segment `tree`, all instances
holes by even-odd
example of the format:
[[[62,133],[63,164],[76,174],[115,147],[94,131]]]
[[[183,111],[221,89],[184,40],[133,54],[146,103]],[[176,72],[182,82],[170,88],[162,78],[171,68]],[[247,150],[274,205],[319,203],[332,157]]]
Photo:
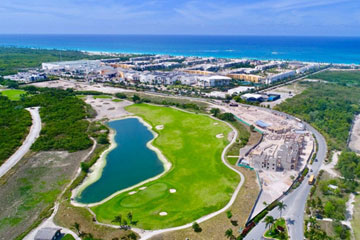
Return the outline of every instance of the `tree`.
[[[282,202],[279,202],[277,208],[279,209],[280,213],[280,219],[282,215],[282,211],[286,209],[287,205]]]
[[[218,108],[212,108],[210,111],[211,114],[213,114],[213,116],[217,117],[220,113],[220,109]]]
[[[129,240],[130,239],[136,240],[137,238],[136,234],[133,232],[131,232],[128,236]]]
[[[230,228],[225,231],[225,236],[228,238],[233,238],[234,237],[233,234],[233,230]]]
[[[115,217],[112,221],[112,222],[117,223],[120,225],[122,224],[122,215],[121,214],[116,216]]]
[[[229,209],[226,213],[228,219],[230,219],[232,217],[232,213]]]
[[[78,235],[81,235],[80,226],[81,225],[77,222],[75,222],[72,226],[77,232]]]
[[[192,225],[193,230],[196,232],[201,232],[202,230],[198,223],[196,222],[195,221]]]
[[[268,206],[267,202],[265,201],[264,200],[263,204],[265,207]]]
[[[315,227],[317,223],[317,221],[315,217],[310,217],[309,221],[311,228],[315,228]]]
[[[222,120],[234,122],[236,120],[233,114],[231,113],[222,113],[224,114],[220,114],[219,113],[218,118]]]
[[[127,217],[130,223],[132,223],[133,216],[131,212],[130,211],[127,215]]]
[[[252,125],[250,125],[250,129],[252,133],[253,132],[255,131],[255,127]]]
[[[116,93],[115,95],[117,98],[124,99],[126,98],[126,95],[123,93]]]
[[[109,141],[106,135],[100,135],[98,139],[98,143],[101,144],[108,144],[109,142]]]
[[[124,226],[128,225],[128,223],[126,219],[123,219],[122,223]]]
[[[132,98],[133,102],[137,103],[138,102],[142,99],[137,95],[135,93]]]
[[[269,229],[272,227],[275,221],[276,220],[272,217],[274,216],[269,216],[271,215],[267,216],[266,217],[264,220],[264,221],[266,224],[266,228],[269,227]]]

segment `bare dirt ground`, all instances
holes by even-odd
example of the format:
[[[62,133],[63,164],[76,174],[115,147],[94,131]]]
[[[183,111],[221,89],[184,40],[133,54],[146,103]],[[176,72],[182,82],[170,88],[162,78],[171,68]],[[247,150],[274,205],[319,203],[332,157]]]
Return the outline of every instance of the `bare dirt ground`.
[[[121,118],[125,116],[130,115],[130,113],[125,110],[124,107],[128,106],[134,103],[131,102],[126,100],[120,101],[122,102],[114,101],[110,98],[96,98],[95,100],[93,96],[87,96],[85,100],[85,102],[91,105],[92,107],[97,113],[95,120],[107,119],[112,120]]]
[[[254,204],[256,199],[259,192],[259,185],[258,187],[255,171],[254,171],[239,167],[236,168],[243,173],[245,177],[245,182],[238,195],[235,202],[230,208],[232,215],[231,220],[227,218],[226,212],[222,213],[211,219],[203,223],[199,224],[202,230],[201,232],[197,233],[191,228],[189,228],[177,231],[165,233],[151,238],[153,240],[162,240],[185,239],[199,239],[203,240],[214,239],[226,239],[224,234],[227,229],[232,228],[234,235],[239,235],[238,230],[243,227],[247,219]],[[232,219],[233,225],[231,222]]]
[[[104,86],[103,84],[99,83],[95,84],[91,84],[83,82],[79,82],[74,80],[57,80],[55,81],[48,81],[35,83],[29,84],[38,87],[43,87],[58,88],[63,89],[72,88],[81,91],[97,91],[105,93],[113,94],[121,92],[128,92],[129,90],[119,88]]]
[[[270,93],[274,94],[278,94],[281,96],[280,99],[277,100],[272,102],[265,102],[260,105],[265,106],[269,106],[272,108],[277,105],[281,103],[286,100],[286,99],[291,98],[303,92],[306,88],[305,88],[296,82],[289,85],[282,86],[278,88],[269,91],[265,91],[265,93],[270,94]]]
[[[340,176],[339,172],[335,169],[335,167],[338,161],[338,158],[341,153],[340,151],[337,151],[333,153],[332,160],[330,163],[326,164],[322,164],[321,169],[327,172],[333,177],[340,177]]]
[[[360,153],[360,115],[357,115],[354,121],[353,129],[352,130],[349,144],[349,148],[353,151],[359,153]]]
[[[64,189],[67,184],[75,175],[78,169],[81,159],[87,154],[88,150],[71,153],[61,151],[43,152],[27,154],[19,163],[0,179],[0,239],[14,239],[19,235],[24,232],[36,222],[40,215],[47,215],[54,203],[59,193]]]

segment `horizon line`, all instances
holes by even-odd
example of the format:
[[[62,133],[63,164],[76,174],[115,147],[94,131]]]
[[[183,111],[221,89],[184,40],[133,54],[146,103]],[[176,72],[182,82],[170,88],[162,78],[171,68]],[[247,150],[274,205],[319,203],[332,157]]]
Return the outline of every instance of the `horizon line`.
[[[309,37],[338,38],[360,38],[360,35],[267,35],[245,34],[165,34],[161,33],[157,34],[148,34],[132,33],[126,34],[128,33],[0,33],[0,35],[8,35],[31,36],[45,36],[43,35],[54,36],[68,35],[71,36],[180,36],[199,37],[203,37],[201,36],[208,37]]]

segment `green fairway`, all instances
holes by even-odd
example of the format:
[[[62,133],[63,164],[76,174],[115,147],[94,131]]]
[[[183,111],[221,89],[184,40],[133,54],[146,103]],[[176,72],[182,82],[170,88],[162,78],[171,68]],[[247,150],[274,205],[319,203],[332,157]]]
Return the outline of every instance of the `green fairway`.
[[[0,92],[0,94],[7,97],[11,100],[13,101],[17,101],[21,99],[20,98],[21,95],[26,93],[26,91],[22,90],[10,89],[12,90],[5,90]]]
[[[109,223],[120,214],[124,220],[130,211],[133,216],[133,221],[137,222],[137,227],[145,229],[159,229],[177,226],[189,223],[203,216],[221,209],[228,203],[240,179],[239,175],[224,165],[221,159],[222,151],[229,142],[227,136],[231,129],[224,123],[203,115],[188,113],[168,107],[162,107],[144,104],[129,105],[126,110],[141,117],[150,124],[159,135],[152,144],[163,152],[164,156],[173,164],[171,170],[158,179],[121,194],[100,205],[91,208],[95,213],[98,221]],[[156,130],[157,125],[164,125],[164,129]],[[225,138],[217,138],[216,135],[223,133]],[[167,216],[160,216],[160,212],[166,212]],[[176,193],[171,193],[169,189],[175,189]],[[130,195],[129,193],[134,191],[137,193]],[[140,190],[143,186],[147,189]]]

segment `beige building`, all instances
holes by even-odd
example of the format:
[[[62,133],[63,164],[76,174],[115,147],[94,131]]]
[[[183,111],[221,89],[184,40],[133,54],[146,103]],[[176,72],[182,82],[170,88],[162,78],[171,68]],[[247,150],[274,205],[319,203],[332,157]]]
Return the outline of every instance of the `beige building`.
[[[263,77],[258,75],[246,74],[240,74],[230,73],[232,74],[227,74],[228,77],[235,79],[247,81],[257,83],[264,81],[266,79]]]

